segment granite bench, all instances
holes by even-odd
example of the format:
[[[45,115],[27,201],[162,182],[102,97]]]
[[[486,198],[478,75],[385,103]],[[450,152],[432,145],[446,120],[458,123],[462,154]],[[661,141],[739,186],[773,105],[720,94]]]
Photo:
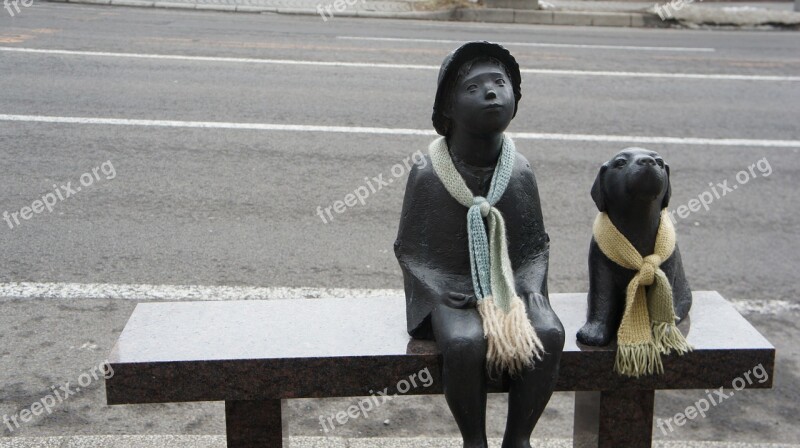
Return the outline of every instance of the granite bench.
[[[435,382],[428,387],[411,388],[405,394],[441,394],[440,373],[441,358],[433,342],[410,339],[405,330],[405,310],[402,298],[378,298],[370,299],[320,299],[257,301],[212,301],[138,304],[108,358],[116,375],[106,381],[107,401],[110,405],[202,401],[225,401],[228,447],[283,447],[286,421],[282,416],[287,399],[369,396],[427,368]],[[623,378],[613,373],[614,347],[595,348],[579,346],[574,336],[584,321],[586,306],[585,294],[551,294],[552,305],[564,324],[567,337],[556,391],[575,391],[574,442],[575,447],[651,447],[655,390],[730,388],[734,380],[760,364],[768,375],[768,380],[745,385],[750,388],[771,388],[776,349],[716,292],[695,292],[691,315],[679,326],[696,350],[682,357],[671,356],[664,359],[664,375],[636,379]],[[505,384],[492,384],[492,392],[506,391]]]

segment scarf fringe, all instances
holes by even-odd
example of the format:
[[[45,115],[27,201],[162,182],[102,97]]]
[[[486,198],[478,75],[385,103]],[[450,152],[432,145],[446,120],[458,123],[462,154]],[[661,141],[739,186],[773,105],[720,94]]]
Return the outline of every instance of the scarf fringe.
[[[650,375],[654,373],[663,374],[663,366],[659,350],[653,342],[647,342],[645,343],[619,345],[617,350],[614,370],[619,374],[638,378],[642,375]]]
[[[490,375],[494,373],[506,371],[513,377],[524,370],[532,368],[535,360],[541,360],[545,352],[541,342],[531,324],[528,318],[524,303],[517,295],[512,298],[509,311],[505,312],[496,305],[494,298],[490,296],[478,301],[478,310],[482,318],[484,333],[487,340],[487,369]]]
[[[664,322],[656,322],[652,324],[653,337],[655,345],[661,354],[669,355],[674,350],[678,355],[682,355],[688,352],[692,351],[692,347],[685,338],[674,323]]]

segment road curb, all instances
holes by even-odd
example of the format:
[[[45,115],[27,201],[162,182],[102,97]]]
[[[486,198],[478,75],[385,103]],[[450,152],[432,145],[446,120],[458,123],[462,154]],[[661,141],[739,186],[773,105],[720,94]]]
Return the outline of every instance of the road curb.
[[[466,21],[531,24],[546,25],[591,26],[622,27],[666,27],[670,24],[660,21],[656,15],[637,13],[602,12],[562,11],[540,10],[486,9],[460,9],[455,12],[454,20]]]
[[[337,13],[335,17],[379,18],[496,23],[512,23],[542,25],[628,27],[667,27],[671,24],[660,20],[653,14],[605,12],[556,11],[540,10],[523,10],[496,8],[454,8],[433,11],[391,12],[355,10]],[[248,13],[271,13],[293,15],[318,15],[317,11],[305,9],[234,5],[213,5],[145,0],[48,0],[48,2],[136,7]]]

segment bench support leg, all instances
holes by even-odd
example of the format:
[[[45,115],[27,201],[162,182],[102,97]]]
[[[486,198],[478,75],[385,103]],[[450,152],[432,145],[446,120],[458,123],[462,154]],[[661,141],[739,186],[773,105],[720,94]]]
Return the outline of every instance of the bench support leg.
[[[284,446],[284,439],[288,434],[282,418],[282,411],[286,405],[286,400],[266,400],[262,401],[225,401],[227,448],[280,448]]]
[[[573,448],[651,448],[654,401],[654,390],[616,390],[614,391],[588,392],[575,392],[575,402]]]

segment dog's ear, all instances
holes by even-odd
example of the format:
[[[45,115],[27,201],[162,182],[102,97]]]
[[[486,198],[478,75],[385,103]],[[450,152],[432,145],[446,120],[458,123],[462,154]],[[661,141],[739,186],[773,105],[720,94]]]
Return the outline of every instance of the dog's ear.
[[[591,189],[591,196],[597,207],[600,212],[605,212],[607,209],[605,200],[605,196],[603,182],[603,178],[605,173],[608,168],[608,163],[602,165],[595,180]]]
[[[664,166],[667,175],[666,180],[666,191],[662,203],[661,208],[664,209],[668,207],[671,196],[671,186],[670,173],[670,169],[669,165],[665,163]]]

